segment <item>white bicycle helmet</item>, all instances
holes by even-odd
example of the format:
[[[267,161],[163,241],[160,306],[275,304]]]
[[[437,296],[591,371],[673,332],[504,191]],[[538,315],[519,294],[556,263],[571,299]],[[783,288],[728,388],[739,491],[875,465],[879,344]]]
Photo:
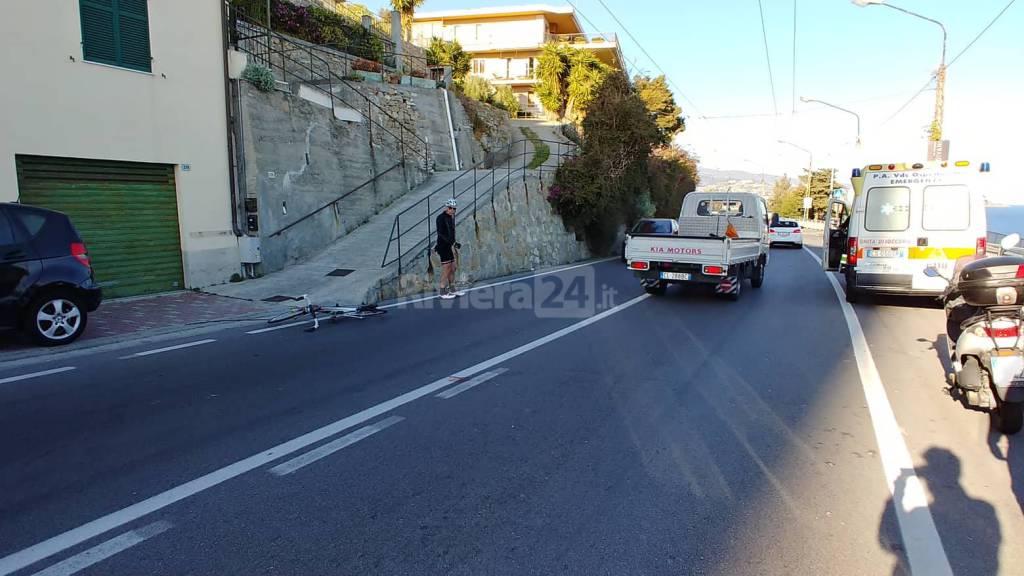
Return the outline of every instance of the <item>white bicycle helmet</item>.
[[[456,208],[458,204],[456,198],[452,198],[448,200],[447,201],[445,205],[447,207]]]

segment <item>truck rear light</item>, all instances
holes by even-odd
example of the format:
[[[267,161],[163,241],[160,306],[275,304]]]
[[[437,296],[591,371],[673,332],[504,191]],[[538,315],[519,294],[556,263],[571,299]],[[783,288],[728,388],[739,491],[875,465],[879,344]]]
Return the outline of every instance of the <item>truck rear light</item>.
[[[848,241],[847,266],[856,266],[858,262],[859,243],[857,237],[850,237]]]
[[[76,242],[70,245],[70,251],[72,256],[85,267],[91,268],[91,263],[84,243]]]
[[[1012,327],[1000,328],[984,328],[985,334],[991,338],[1015,338],[1019,337],[1019,326],[1010,326]]]
[[[629,268],[635,270],[649,270],[649,263],[645,261],[631,261],[629,264]]]
[[[1018,268],[1016,275],[1016,279],[1017,277],[1019,279],[1024,278],[1024,265],[1020,265]]]
[[[987,248],[987,237],[979,237],[976,242],[976,253],[980,255],[986,254]]]
[[[703,273],[706,275],[719,275],[717,276],[725,275],[725,268],[721,266],[713,265],[707,265],[703,267]]]

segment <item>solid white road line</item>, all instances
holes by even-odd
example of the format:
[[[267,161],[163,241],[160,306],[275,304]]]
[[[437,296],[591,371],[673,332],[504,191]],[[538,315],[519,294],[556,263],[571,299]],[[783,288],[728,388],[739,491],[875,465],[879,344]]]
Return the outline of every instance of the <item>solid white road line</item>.
[[[449,399],[476,386],[496,377],[508,371],[505,367],[481,374],[467,381],[465,381],[453,387],[443,391],[436,395],[440,398]]]
[[[120,357],[119,359],[127,359],[139,357],[143,357],[162,353],[176,350],[188,348],[215,342],[215,339],[207,339],[203,340],[166,347],[132,354],[127,356]]]
[[[392,426],[404,420],[401,416],[391,416],[379,422],[366,426],[288,461],[269,469],[270,473],[280,476],[290,474],[303,467],[326,457],[338,451],[354,444],[374,434]]]
[[[312,320],[305,320],[303,321],[295,322],[266,328],[247,331],[246,334],[255,335],[274,331],[293,327],[312,323]]]
[[[449,376],[444,377],[406,393],[229,465],[122,509],[106,515],[0,559],[0,576],[6,576],[31,564],[180,501],[293,453],[425,396],[430,395],[463,379],[469,378],[492,367],[577,331],[627,309],[647,299],[650,295],[644,294],[633,299],[545,336]]]
[[[26,374],[15,376],[7,377],[0,379],[0,384],[4,384],[24,380],[70,371],[77,369],[74,367],[69,367],[65,367],[48,370]]]
[[[133,530],[88,549],[35,574],[32,576],[69,576],[91,566],[170,529],[174,525],[165,521],[159,521],[138,529]]]
[[[847,324],[886,479],[891,494],[903,541],[912,573],[933,576],[952,576],[952,571],[928,506],[927,498],[914,468],[913,462],[888,398],[881,378],[855,311],[845,300],[843,289],[833,273],[825,273],[835,291]],[[821,258],[805,246],[806,251],[821,265]],[[897,483],[903,481],[903,490],[898,490]]]
[[[514,278],[481,286],[472,287],[466,290],[467,293],[486,289],[530,279],[541,276],[551,275],[616,259],[620,257],[616,256],[590,261],[582,264],[571,265],[566,267],[554,269],[526,276]],[[436,299],[440,297],[439,295],[434,295],[380,306],[379,308],[385,309],[394,308]]]

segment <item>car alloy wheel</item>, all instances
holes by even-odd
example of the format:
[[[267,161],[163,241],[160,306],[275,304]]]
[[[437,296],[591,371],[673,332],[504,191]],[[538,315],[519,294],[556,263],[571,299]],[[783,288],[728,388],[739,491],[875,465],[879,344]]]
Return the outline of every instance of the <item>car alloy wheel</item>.
[[[36,315],[35,322],[38,333],[47,340],[55,342],[60,342],[71,338],[77,334],[81,327],[82,321],[82,313],[78,306],[72,301],[64,298],[55,298],[48,301],[41,306]]]

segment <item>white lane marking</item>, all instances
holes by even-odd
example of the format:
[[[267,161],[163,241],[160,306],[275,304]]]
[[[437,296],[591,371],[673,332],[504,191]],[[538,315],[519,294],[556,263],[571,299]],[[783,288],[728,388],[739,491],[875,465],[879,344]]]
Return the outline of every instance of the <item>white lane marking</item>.
[[[384,402],[197,478],[134,504],[101,517],[0,559],[0,576],[6,576],[31,564],[130,522],[293,453],[425,396],[430,395],[465,378],[469,378],[482,371],[577,331],[646,300],[650,295],[645,294],[507,352],[449,376],[444,377]]]
[[[118,359],[127,359],[139,357],[143,357],[176,350],[188,348],[215,342],[215,339],[206,339],[177,345],[141,352],[121,357]]]
[[[584,263],[550,270],[526,276],[514,278],[481,286],[472,287],[466,290],[467,293],[486,289],[530,279],[541,276],[551,275],[612,260],[618,259],[618,256],[613,256]],[[438,299],[439,295],[430,296],[398,302],[381,306],[378,308],[387,309]]]
[[[467,381],[465,381],[453,387],[443,391],[436,395],[440,398],[449,399],[476,386],[496,377],[508,371],[505,367],[492,371],[483,373]]]
[[[0,379],[0,384],[4,384],[24,380],[70,371],[77,369],[74,367],[69,367],[65,367],[42,371],[21,375],[8,377]]]
[[[245,333],[252,335],[260,334],[274,331],[293,327],[311,323],[313,320],[305,320],[303,321],[295,322],[272,327],[248,331]]]
[[[853,307],[845,301],[843,289],[833,273],[826,272],[826,276],[834,289],[847,324],[884,471],[893,502],[912,574],[935,576],[953,575],[929,508],[927,498],[915,470],[912,459],[896,419],[861,325]],[[805,246],[806,251],[821,265],[821,258]],[[905,484],[900,494],[896,484],[902,480]]]
[[[159,521],[138,529],[130,531],[86,550],[35,574],[32,576],[69,576],[100,562],[148,539],[169,530],[174,525],[165,521]]]
[[[270,473],[280,476],[290,474],[303,467],[317,461],[373,435],[404,420],[401,416],[391,416],[379,422],[366,426],[283,463],[270,469]]]

